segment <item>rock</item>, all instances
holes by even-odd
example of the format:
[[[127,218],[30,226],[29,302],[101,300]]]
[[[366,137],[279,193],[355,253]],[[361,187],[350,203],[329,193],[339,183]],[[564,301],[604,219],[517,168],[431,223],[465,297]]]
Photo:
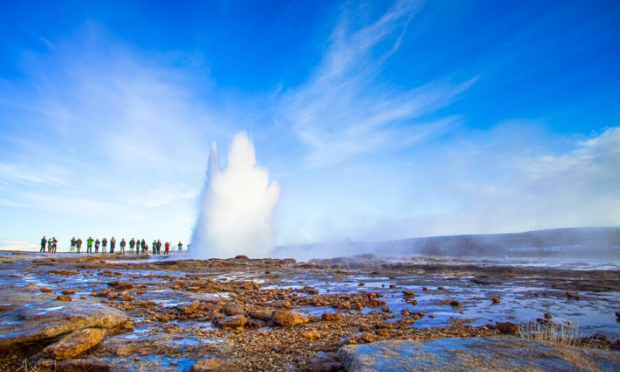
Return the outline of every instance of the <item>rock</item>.
[[[248,260],[249,258],[245,255],[238,255],[234,257],[236,258],[234,259],[241,260]]]
[[[126,295],[122,297],[122,301],[131,301],[135,298],[134,297],[130,295]]]
[[[51,358],[62,360],[72,358],[93,347],[101,341],[107,332],[107,329],[91,328],[87,328],[72,333],[64,337],[57,342],[45,348],[43,351],[45,355]]]
[[[270,305],[276,308],[290,308],[291,304],[289,301],[283,300],[278,300],[280,301],[275,301]]]
[[[427,287],[422,287],[423,291],[427,291]]]
[[[514,335],[519,333],[519,328],[517,324],[510,322],[496,322],[496,325],[492,327],[500,331],[500,333],[505,334]]]
[[[191,368],[189,372],[241,372],[242,368],[236,364],[232,362],[227,361],[216,358],[210,358],[206,359],[197,360]]]
[[[178,309],[182,312],[187,314],[192,313],[196,311],[200,305],[200,301],[196,300],[191,304],[182,304],[178,306]]]
[[[450,303],[450,306],[455,307],[461,307],[461,303],[460,302],[456,300],[452,300]]]
[[[373,342],[378,340],[378,338],[376,334],[369,332],[364,332],[359,336],[359,340],[368,343]]]
[[[247,322],[246,326],[249,328],[261,328],[265,326],[266,324],[265,322],[259,319],[255,319],[251,318],[247,320]]]
[[[307,339],[312,340],[321,338],[321,334],[319,332],[315,331],[308,331],[310,332],[303,333],[302,336]]]
[[[387,329],[381,329],[375,332],[378,336],[384,337],[388,337],[389,335],[389,330]]]
[[[397,287],[396,284],[390,284],[389,287],[390,288],[392,289]]]
[[[365,283],[363,282],[361,282],[357,285],[360,286],[365,286]]]
[[[273,313],[273,319],[274,323],[278,324],[278,325],[287,327],[295,325],[303,324],[309,322],[309,318],[297,311],[282,310],[278,310]]]
[[[552,319],[552,314],[548,313],[550,312],[545,312],[544,314],[544,318],[547,319]]]
[[[571,292],[567,291],[566,290],[566,295],[568,299],[572,299],[579,300],[580,298],[579,296]]]
[[[406,290],[402,291],[403,295],[406,296],[415,296],[415,295],[414,291],[409,290]]]
[[[191,291],[197,291],[201,288],[197,286],[189,286],[191,287],[187,287],[186,290]]]
[[[76,293],[75,289],[64,289],[66,290],[62,290],[62,294],[65,295],[74,294]]]
[[[53,291],[52,289],[48,288],[40,288],[40,292],[48,293],[52,293]]]
[[[0,314],[0,348],[5,350],[14,346],[23,345],[49,340],[64,334],[88,328],[102,328],[110,331],[121,330],[133,330],[133,321],[128,315],[121,311],[100,303],[90,303],[84,300],[78,303],[68,302],[62,305],[52,301],[36,304],[27,304],[19,306],[9,311]]]
[[[440,286],[436,288],[438,289],[436,290],[442,290],[446,289],[442,286]]]
[[[500,299],[495,297],[491,299],[493,304],[498,304],[500,303]]]
[[[131,289],[135,286],[134,285],[133,283],[121,282],[114,286],[116,290],[121,291]]]
[[[339,313],[325,313],[321,316],[323,320],[328,321],[337,321],[341,319],[341,317]]]
[[[320,352],[311,358],[311,359],[306,369],[309,372],[333,372],[340,371],[341,365],[335,358],[335,353],[330,353]]]
[[[268,322],[273,319],[272,318],[272,311],[258,310],[256,311],[252,311],[248,314],[251,318],[258,319],[263,321]]]
[[[360,345],[350,345],[342,346],[337,353],[337,357],[348,372],[392,371],[413,370],[410,366],[421,366],[423,371],[476,371],[486,369],[500,371],[537,371],[590,370],[613,371],[620,370],[620,354],[616,352],[566,346],[560,344],[506,337],[494,337],[492,338],[447,338],[422,343],[418,341],[400,340],[389,340]],[[488,361],[492,361],[493,365],[485,366]]]
[[[70,302],[72,301],[72,298],[68,295],[60,295],[57,297],[57,301]]]
[[[246,314],[244,310],[239,304],[235,303],[229,303],[223,306],[223,308],[224,312],[229,315],[241,315],[245,316]]]
[[[247,323],[247,319],[245,316],[241,315],[233,315],[224,318],[218,321],[218,325],[223,328],[237,328],[242,327]]]

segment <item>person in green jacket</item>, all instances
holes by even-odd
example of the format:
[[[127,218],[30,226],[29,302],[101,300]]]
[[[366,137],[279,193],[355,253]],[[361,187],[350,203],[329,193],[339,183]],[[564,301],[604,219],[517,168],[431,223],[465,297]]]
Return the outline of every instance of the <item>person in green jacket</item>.
[[[155,239],[152,244],[152,250],[154,256],[156,253],[157,246],[157,242]]]
[[[87,240],[87,253],[92,253],[92,250],[94,239],[91,237],[90,236]]]

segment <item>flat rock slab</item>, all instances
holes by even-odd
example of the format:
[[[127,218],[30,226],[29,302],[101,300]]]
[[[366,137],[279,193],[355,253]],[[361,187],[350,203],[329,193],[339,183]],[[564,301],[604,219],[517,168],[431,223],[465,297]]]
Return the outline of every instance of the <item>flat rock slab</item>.
[[[392,340],[356,345],[346,345],[339,350],[337,355],[348,372],[395,371],[522,371],[526,370],[539,371],[620,371],[620,352],[580,348],[553,343],[527,340],[511,337],[498,337],[496,338],[454,338],[440,339],[423,343],[415,341],[401,340]]]
[[[72,333],[64,337],[59,341],[49,346],[43,350],[44,354],[51,358],[62,360],[71,358],[95,346],[102,340],[106,333],[106,329],[92,328],[87,328]]]
[[[110,330],[122,329],[127,330],[133,329],[133,321],[127,314],[122,311],[100,303],[64,302],[48,301],[45,302],[21,305],[0,314],[0,348],[9,348],[33,343],[51,339],[61,335],[87,328],[100,328]]]

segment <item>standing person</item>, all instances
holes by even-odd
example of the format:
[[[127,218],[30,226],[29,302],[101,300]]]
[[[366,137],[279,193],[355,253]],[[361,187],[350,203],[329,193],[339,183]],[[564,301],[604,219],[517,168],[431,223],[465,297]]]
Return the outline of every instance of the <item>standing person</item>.
[[[86,253],[92,253],[93,242],[94,242],[93,238],[91,237],[90,236],[87,240],[87,249]]]
[[[170,243],[168,242],[166,242],[165,245],[165,253],[163,254],[168,255],[169,253]]]
[[[107,238],[104,237],[102,241],[102,253],[106,254],[107,241],[108,243]]]
[[[160,240],[158,238],[157,245],[157,253],[158,255],[161,254],[161,246],[162,244]]]
[[[136,246],[136,242],[134,238],[133,237],[129,243],[130,248],[129,253],[132,254],[135,246]]]
[[[95,253],[99,253],[100,242],[99,239],[96,239],[95,244]]]
[[[181,241],[179,241],[178,246],[178,251],[181,252],[182,250],[183,245]]]
[[[144,239],[142,239],[140,245],[141,243],[142,253],[142,254],[146,254],[147,249],[146,247],[146,243]]]
[[[45,236],[44,235],[41,241],[41,246],[40,253],[43,252],[45,252],[45,249],[47,244],[47,240]]]
[[[112,237],[110,241],[110,253],[113,254],[115,249],[116,241],[114,237]]]
[[[120,243],[121,253],[122,254],[126,253],[124,252],[126,244],[125,240],[123,239],[125,238],[123,238]]]
[[[152,244],[152,252],[154,256],[156,253],[157,246],[157,242],[155,239]]]
[[[53,244],[51,248],[48,242],[48,249],[49,247],[52,253],[56,253],[57,248],[57,244],[58,240],[54,237],[53,238]]]
[[[71,241],[71,245],[70,250],[72,254],[75,250],[77,243],[77,241],[75,237],[73,237]]]
[[[83,243],[81,239],[82,238],[78,238],[76,245],[77,249],[77,253],[81,253],[81,247]]]

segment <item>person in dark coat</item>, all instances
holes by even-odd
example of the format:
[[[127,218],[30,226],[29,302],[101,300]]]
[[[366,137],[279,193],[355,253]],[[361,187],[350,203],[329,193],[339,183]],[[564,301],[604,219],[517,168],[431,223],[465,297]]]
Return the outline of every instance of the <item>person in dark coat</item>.
[[[47,244],[47,240],[45,236],[44,236],[41,241],[41,246],[40,253],[43,252],[45,252],[45,249]]]
[[[160,240],[158,238],[157,245],[157,253],[158,255],[161,254],[161,248],[162,244]]]
[[[76,250],[77,241],[75,237],[73,237],[71,241],[71,245],[70,250],[72,253]]]
[[[122,254],[126,253],[124,252],[126,244],[126,243],[124,239],[125,238],[123,238],[120,243],[121,252]]]
[[[152,244],[152,254],[155,255],[157,250],[157,242],[155,239]]]
[[[179,252],[183,250],[182,249],[183,245],[181,241],[179,241],[178,246],[178,250]]]
[[[76,243],[77,253],[80,253],[81,251],[81,249],[83,242],[81,239],[82,238],[78,238]]]
[[[100,243],[99,239],[96,239],[95,244],[95,253],[99,253],[99,248],[101,243]]]
[[[104,237],[102,240],[102,253],[106,253],[106,249],[108,241],[107,238]]]
[[[57,243],[58,241],[54,236],[52,240],[53,244],[52,243],[51,247],[48,241],[48,248],[52,253],[56,253],[57,247]]]
[[[113,236],[110,241],[110,253],[113,254],[115,249],[116,244],[116,240]]]

